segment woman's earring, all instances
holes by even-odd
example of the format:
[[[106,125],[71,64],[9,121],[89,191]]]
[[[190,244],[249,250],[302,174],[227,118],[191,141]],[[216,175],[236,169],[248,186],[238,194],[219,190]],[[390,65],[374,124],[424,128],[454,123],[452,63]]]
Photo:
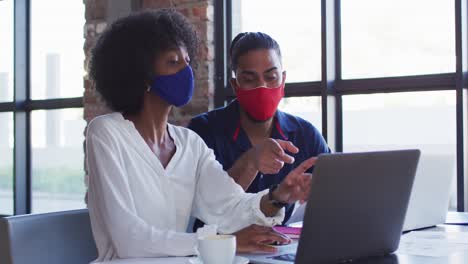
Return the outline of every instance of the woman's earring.
[[[151,86],[148,85],[147,90],[147,92],[150,92]]]

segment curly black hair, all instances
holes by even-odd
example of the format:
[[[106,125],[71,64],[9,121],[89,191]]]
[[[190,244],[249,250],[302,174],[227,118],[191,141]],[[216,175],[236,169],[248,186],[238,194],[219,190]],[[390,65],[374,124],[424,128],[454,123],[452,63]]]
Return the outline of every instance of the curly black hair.
[[[119,19],[107,28],[99,38],[92,50],[89,68],[90,77],[96,88],[113,110],[127,114],[136,114],[140,112],[143,106],[143,98],[146,88],[154,74],[154,59],[161,53],[177,47],[184,46],[193,62],[198,44],[198,38],[193,26],[183,15],[173,9],[160,9],[158,10],[144,11]]]

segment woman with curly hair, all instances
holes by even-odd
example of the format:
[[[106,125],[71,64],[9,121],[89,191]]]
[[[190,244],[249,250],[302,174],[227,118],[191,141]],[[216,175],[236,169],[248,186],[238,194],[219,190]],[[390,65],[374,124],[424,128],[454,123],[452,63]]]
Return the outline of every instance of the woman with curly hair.
[[[146,11],[123,18],[110,25],[97,42],[93,50],[90,65],[90,75],[97,89],[114,112],[93,119],[88,126],[86,140],[88,179],[88,202],[93,234],[99,253],[97,261],[103,261],[119,258],[175,256],[195,255],[197,251],[197,239],[195,234],[186,232],[189,219],[192,215],[208,224],[217,224],[219,233],[236,234],[238,252],[275,251],[266,244],[273,242],[288,243],[289,239],[273,231],[270,226],[281,223],[285,211],[275,206],[274,201],[289,203],[307,199],[311,176],[303,173],[314,164],[313,158],[304,162],[288,175],[284,181],[272,192],[265,191],[254,194],[245,193],[222,168],[213,153],[199,136],[190,130],[169,124],[168,116],[173,106],[182,106],[190,101],[194,87],[194,76],[190,65],[197,48],[197,37],[193,28],[181,14],[171,9],[162,9],[157,11]]]

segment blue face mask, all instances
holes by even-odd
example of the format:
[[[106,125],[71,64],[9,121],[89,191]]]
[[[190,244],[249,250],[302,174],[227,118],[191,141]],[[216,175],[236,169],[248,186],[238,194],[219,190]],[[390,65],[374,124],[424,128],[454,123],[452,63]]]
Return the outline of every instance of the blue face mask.
[[[194,88],[194,77],[192,69],[188,64],[184,69],[174,74],[169,75],[157,76],[153,78],[150,88],[149,87],[150,91],[159,96],[167,102],[172,105],[179,107],[184,105],[188,103],[192,97]]]

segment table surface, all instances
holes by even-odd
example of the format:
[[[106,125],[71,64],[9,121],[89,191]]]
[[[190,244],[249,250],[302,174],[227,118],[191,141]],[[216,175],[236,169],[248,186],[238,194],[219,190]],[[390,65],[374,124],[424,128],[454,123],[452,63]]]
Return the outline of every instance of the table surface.
[[[457,252],[445,257],[431,257],[411,255],[401,254],[394,254],[383,257],[377,257],[360,260],[351,263],[356,264],[437,264],[468,264],[468,251],[464,252]],[[161,263],[176,264],[187,264],[192,263],[188,260],[191,259],[186,257],[184,258],[157,258],[135,259],[122,259],[113,261],[110,263],[133,264],[157,264]],[[425,229],[428,231],[451,232],[468,232],[468,226],[454,225],[441,225],[433,228]]]

